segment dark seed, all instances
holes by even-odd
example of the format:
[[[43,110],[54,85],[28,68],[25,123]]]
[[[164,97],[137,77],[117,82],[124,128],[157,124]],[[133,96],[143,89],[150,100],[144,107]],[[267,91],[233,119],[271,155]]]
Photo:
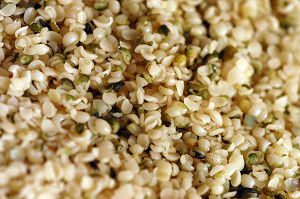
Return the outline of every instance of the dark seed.
[[[280,194],[276,194],[274,197],[274,199],[286,199],[286,197],[284,195]]]
[[[124,137],[128,139],[132,134],[126,129],[120,129],[117,133],[117,135]]]
[[[234,47],[230,45],[226,47],[221,51],[220,56],[220,57],[223,61],[227,61],[231,59],[232,59],[237,51],[238,50]]]
[[[82,133],[84,130],[84,124],[80,123],[78,123],[77,125],[76,123],[75,129],[77,133]]]
[[[186,41],[186,43],[191,43],[192,41],[192,37],[189,31],[185,31],[183,34],[184,37]]]
[[[237,193],[237,197],[240,198],[246,198],[257,197],[259,193],[259,191],[253,188],[249,188],[241,187],[242,188],[238,189]]]
[[[166,127],[170,127],[171,126],[171,122],[167,121],[164,122],[164,123]]]
[[[116,178],[116,174],[115,170],[111,168],[110,170],[110,174],[111,178],[115,179]]]
[[[115,105],[113,106],[112,107],[112,108],[110,112],[113,113],[119,113],[122,111]]]
[[[98,165],[99,161],[98,160],[94,160],[94,161],[89,162],[90,167],[94,169],[98,169]]]
[[[195,157],[198,159],[204,159],[205,158],[205,154],[202,152],[195,151]]]
[[[87,23],[86,22],[86,26],[84,30],[87,34],[92,34],[94,29],[95,29],[95,26],[93,22],[91,21]]]
[[[161,25],[158,29],[158,33],[162,34],[166,36],[167,36],[170,31],[166,25]]]
[[[44,21],[45,20],[39,19],[39,23],[44,27],[49,27],[49,24]]]
[[[125,84],[123,81],[118,82],[114,83],[113,82],[112,89],[117,92],[121,91]]]

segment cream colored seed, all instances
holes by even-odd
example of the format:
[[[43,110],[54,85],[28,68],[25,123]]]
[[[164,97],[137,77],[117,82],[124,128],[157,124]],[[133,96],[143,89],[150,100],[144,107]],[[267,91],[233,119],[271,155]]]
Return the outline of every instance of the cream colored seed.
[[[105,120],[101,119],[96,119],[95,122],[95,128],[97,132],[98,133],[102,135],[107,135],[111,133],[112,131],[110,124]]]

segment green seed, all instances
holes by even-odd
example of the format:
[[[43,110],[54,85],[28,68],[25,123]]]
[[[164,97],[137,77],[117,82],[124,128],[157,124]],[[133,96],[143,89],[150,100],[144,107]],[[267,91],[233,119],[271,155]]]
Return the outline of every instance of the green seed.
[[[129,50],[125,48],[120,48],[120,51],[124,60],[126,64],[130,64],[131,58],[132,60],[132,56]]]
[[[205,90],[200,91],[199,95],[204,99],[206,100],[209,99],[210,95],[208,89],[203,89]]]
[[[58,25],[56,24],[55,20],[52,19],[50,22],[50,27],[53,31],[58,32],[60,31],[60,29]]]
[[[32,62],[33,58],[33,56],[31,55],[23,55],[21,56],[20,56],[19,60],[21,64],[26,65]]]
[[[112,72],[121,71],[124,69],[120,66],[116,66],[116,65],[112,67]]]
[[[187,61],[187,57],[184,55],[177,55],[174,59],[173,64],[175,65],[173,66],[177,66],[181,67],[186,65]]]
[[[116,118],[110,118],[108,121],[111,126],[112,130],[112,133],[117,133],[119,131],[120,127],[120,123],[118,119]]]
[[[74,85],[72,81],[66,78],[62,78],[64,79],[61,79],[62,84],[64,89],[68,91],[74,89]]]
[[[38,33],[42,30],[43,26],[38,22],[34,22],[29,26],[30,30],[31,30],[35,33]]]
[[[158,29],[158,33],[163,35],[166,36],[168,35],[170,31],[166,25],[161,25]]]
[[[244,120],[245,125],[252,128],[256,126],[257,124],[257,122],[256,117],[250,114],[246,114]]]
[[[193,47],[189,47],[186,49],[186,53],[185,53],[188,58],[192,58],[193,59],[197,57],[197,53],[195,49]]]
[[[258,158],[256,154],[254,153],[250,153],[248,156],[248,163],[252,165],[256,165],[258,162]]]
[[[79,77],[79,81],[82,83],[88,82],[90,78],[89,76],[85,74],[81,74]]]
[[[72,100],[75,100],[74,96],[67,94],[66,95],[66,100],[68,101]]]
[[[84,130],[84,124],[80,123],[78,123],[77,125],[76,123],[75,129],[77,133],[82,133]]]
[[[98,44],[91,43],[87,45],[86,49],[91,52],[94,53],[95,53],[96,49],[100,47],[99,46]]]
[[[188,153],[188,149],[185,147],[180,148],[177,152],[178,154],[183,155]]]
[[[97,10],[101,11],[105,10],[108,6],[108,4],[106,0],[99,0],[94,3],[94,8]]]

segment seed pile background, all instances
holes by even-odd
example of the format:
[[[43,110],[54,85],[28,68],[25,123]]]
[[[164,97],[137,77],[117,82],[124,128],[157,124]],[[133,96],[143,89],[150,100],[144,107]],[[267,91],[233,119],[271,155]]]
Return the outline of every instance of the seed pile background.
[[[25,0],[1,0],[0,5],[0,198],[53,199],[100,198],[127,199],[183,199],[255,198],[300,199],[299,167],[300,161],[300,103],[299,99],[300,71],[300,1],[296,0],[92,0],[49,0],[45,1]]]

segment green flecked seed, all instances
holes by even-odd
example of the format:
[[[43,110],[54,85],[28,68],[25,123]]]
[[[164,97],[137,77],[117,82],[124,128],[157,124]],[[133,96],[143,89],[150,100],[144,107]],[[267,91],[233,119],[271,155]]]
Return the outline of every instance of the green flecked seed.
[[[94,8],[97,10],[101,11],[105,10],[108,6],[108,4],[106,0],[99,0],[94,3]]]
[[[125,48],[120,48],[120,51],[124,60],[126,64],[130,64],[131,58],[132,60],[132,56],[129,50]]]
[[[68,91],[74,89],[74,85],[72,81],[66,78],[62,78],[64,79],[61,79],[62,84],[64,89]]]
[[[158,29],[158,33],[166,36],[168,35],[170,31],[166,25],[161,25]]]
[[[90,78],[89,76],[85,74],[81,74],[79,77],[79,80],[81,83],[88,82]]]
[[[84,124],[80,123],[78,123],[77,125],[76,123],[75,129],[77,133],[82,133],[84,130]]]
[[[30,30],[32,30],[34,33],[38,33],[42,30],[43,26],[39,23],[38,22],[34,22],[29,26]]]
[[[111,126],[112,130],[112,133],[117,133],[119,131],[120,127],[120,123],[118,119],[116,118],[110,118],[108,121]]]
[[[19,59],[20,63],[26,65],[24,64],[28,64],[32,62],[33,58],[33,56],[31,55],[23,55],[19,57]]]

